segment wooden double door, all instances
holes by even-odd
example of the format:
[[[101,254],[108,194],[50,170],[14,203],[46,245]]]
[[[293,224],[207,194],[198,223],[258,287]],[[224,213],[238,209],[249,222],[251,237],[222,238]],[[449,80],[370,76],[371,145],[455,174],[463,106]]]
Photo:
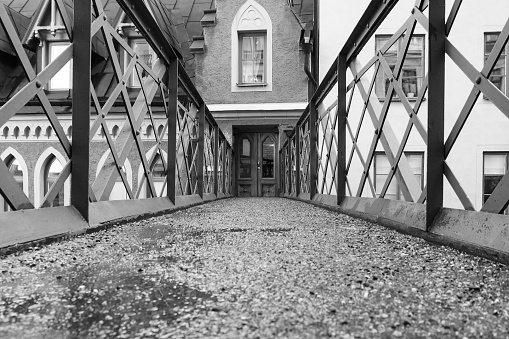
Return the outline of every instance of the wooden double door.
[[[274,197],[277,193],[277,166],[278,162],[277,158],[278,154],[277,149],[277,133],[241,133],[237,135],[236,150],[236,192],[238,197]]]

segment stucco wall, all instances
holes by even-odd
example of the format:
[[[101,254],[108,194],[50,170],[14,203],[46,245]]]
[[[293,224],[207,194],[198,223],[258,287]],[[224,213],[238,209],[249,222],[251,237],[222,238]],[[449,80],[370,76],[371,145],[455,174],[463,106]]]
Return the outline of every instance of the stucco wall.
[[[304,62],[304,53],[299,51],[299,39],[301,28],[288,6],[285,0],[258,0],[259,4],[268,12],[272,22],[273,54],[272,75],[273,90],[269,92],[252,92],[232,93],[231,88],[231,41],[232,37],[231,30],[233,19],[240,8],[247,0],[216,0],[217,14],[217,24],[212,27],[205,27],[204,31],[206,50],[204,54],[197,54],[196,84],[207,104],[256,103],[279,102],[304,102],[307,98],[307,78],[303,70]]]

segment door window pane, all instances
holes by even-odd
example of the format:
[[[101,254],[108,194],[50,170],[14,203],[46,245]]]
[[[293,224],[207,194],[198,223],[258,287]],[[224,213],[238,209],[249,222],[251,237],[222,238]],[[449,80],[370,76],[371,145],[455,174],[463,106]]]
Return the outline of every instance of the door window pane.
[[[266,138],[263,143],[262,146],[263,155],[262,164],[262,177],[265,178],[273,178],[274,176],[274,149],[275,145],[273,140]]]
[[[243,139],[242,142],[242,148],[240,156],[240,169],[239,167],[240,178],[251,178],[251,142],[247,139]]]

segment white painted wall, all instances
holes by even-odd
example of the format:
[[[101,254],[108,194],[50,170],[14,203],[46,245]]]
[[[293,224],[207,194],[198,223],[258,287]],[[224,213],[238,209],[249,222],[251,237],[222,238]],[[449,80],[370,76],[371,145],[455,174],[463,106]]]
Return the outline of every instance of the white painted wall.
[[[483,152],[491,150],[509,151],[509,121],[489,100],[485,100],[481,94],[447,161],[459,181],[477,210],[482,207],[482,198]],[[476,69],[480,70],[484,62],[484,33],[501,30],[508,18],[509,2],[505,0],[489,0],[485,1],[464,1],[449,38],[452,42]],[[354,6],[345,0],[323,0],[320,4],[321,33],[320,56],[320,77],[324,76],[369,2],[368,0],[356,1]],[[446,56],[446,139],[458,116],[473,85],[452,61]],[[409,17],[414,1],[400,1],[378,30],[376,34],[393,34]],[[401,102],[393,102],[390,107],[387,120],[400,141],[408,120],[408,116]],[[372,141],[375,127],[367,115],[361,131],[359,146],[365,161]],[[357,90],[352,101],[349,119],[354,134],[363,108],[363,103]],[[356,156],[348,177],[355,194],[363,170],[360,161]],[[405,151],[426,151],[425,143],[414,128],[411,134]],[[364,66],[375,54],[375,39],[372,38],[358,57],[358,62]],[[444,193],[446,207],[463,208],[446,179],[446,187]],[[419,111],[419,117],[427,130],[426,114],[428,102],[426,100]],[[320,109],[322,113],[336,99],[333,90]],[[415,33],[428,35],[426,30],[418,24]],[[372,80],[373,72],[372,68],[365,76],[368,83]],[[348,141],[347,148],[347,156],[349,155],[352,145]],[[365,189],[362,196],[371,196],[369,190]],[[451,9],[452,1],[447,1],[447,12]],[[425,41],[425,53],[428,54],[428,45]],[[426,56],[426,73],[429,68]],[[377,150],[383,150],[379,143]],[[353,79],[350,73],[348,79]]]

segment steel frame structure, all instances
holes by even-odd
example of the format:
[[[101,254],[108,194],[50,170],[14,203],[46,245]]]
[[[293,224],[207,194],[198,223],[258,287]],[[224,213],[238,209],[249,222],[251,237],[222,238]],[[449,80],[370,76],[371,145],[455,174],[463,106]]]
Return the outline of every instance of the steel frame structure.
[[[63,0],[57,0],[56,4],[63,19],[70,43],[63,53],[38,73],[33,68],[6,6],[0,6],[0,22],[6,33],[29,82],[0,108],[0,123],[4,124],[33,98],[37,98],[42,111],[49,120],[67,157],[67,163],[45,196],[40,206],[34,206],[16,182],[4,162],[0,162],[0,192],[13,211],[0,214],[0,247],[10,246],[45,237],[81,231],[114,220],[147,214],[158,213],[209,200],[231,196],[231,169],[233,150],[179,60],[178,54],[143,2],[132,0],[117,0],[119,5],[159,57],[151,69],[109,22],[101,0],[74,1],[74,16],[69,16]],[[73,140],[69,140],[44,89],[53,76],[72,59],[73,60],[72,81],[72,112]],[[105,103],[100,102],[91,77],[91,44],[94,36],[100,36],[105,43],[111,65],[114,71],[115,87]],[[95,180],[90,180],[90,141],[100,128],[111,151]],[[155,135],[155,151],[148,157],[140,136],[141,123],[148,118],[154,127],[155,101],[166,118],[164,128]],[[134,151],[141,160],[143,174],[135,192],[130,185],[122,167],[128,155]],[[106,124],[107,115],[120,100],[123,106],[126,119],[115,140],[110,136]],[[65,207],[45,208],[63,188],[67,180],[71,181],[71,205]],[[159,155],[165,174],[163,188],[157,191],[150,165]],[[111,192],[119,176],[130,199],[125,201],[108,201]],[[127,85],[130,76],[137,76],[142,84],[136,99],[130,98]],[[126,68],[121,67],[119,53],[120,48],[130,57]],[[138,199],[142,190],[146,190],[150,199]],[[163,138],[167,132],[167,155],[164,155]],[[142,78],[142,72],[148,76]]]
[[[448,38],[463,1],[455,0],[450,12],[446,17],[445,0],[416,0],[409,8],[409,15],[402,25],[364,66],[357,57],[382,23],[395,7],[399,0],[372,0],[312,97],[288,140],[280,148],[280,160],[284,175],[282,195],[327,205],[343,212],[394,226],[406,232],[410,229],[418,229],[420,236],[439,235],[452,241],[473,244],[492,251],[502,251],[494,256],[509,258],[508,237],[504,229],[509,219],[501,214],[509,204],[509,171],[505,175],[480,211],[476,212],[458,178],[448,163],[448,157],[481,92],[505,115],[509,118],[509,99],[489,79],[496,62],[509,38],[509,18],[482,69],[478,71]],[[407,99],[401,84],[402,68],[408,53],[411,37],[417,25],[427,32],[429,68],[414,102]],[[445,62],[447,56],[472,83],[472,89],[450,133],[446,135],[444,124],[445,98]],[[412,129],[417,132],[426,148],[427,160],[427,181],[422,190],[415,179],[404,151]],[[380,144],[390,164],[390,171],[378,197],[370,173],[372,168],[376,149]],[[388,121],[389,108],[397,96],[409,119],[399,139]],[[448,181],[465,210],[444,209],[444,178]],[[368,153],[359,148],[360,130],[367,125],[374,128]],[[388,81],[388,89],[382,101],[375,94],[375,82],[378,72],[383,72]],[[383,200],[394,177],[405,201]],[[398,39],[403,41],[393,69],[388,64],[386,52]],[[359,182],[352,182],[350,177],[354,157],[362,167]],[[424,100],[428,100],[426,126],[418,116]],[[354,93],[362,99],[361,112],[352,112]],[[482,220],[487,230],[473,223]],[[288,163],[296,170],[287,171]],[[327,107],[322,103],[335,101]],[[351,119],[355,113],[358,121]]]

